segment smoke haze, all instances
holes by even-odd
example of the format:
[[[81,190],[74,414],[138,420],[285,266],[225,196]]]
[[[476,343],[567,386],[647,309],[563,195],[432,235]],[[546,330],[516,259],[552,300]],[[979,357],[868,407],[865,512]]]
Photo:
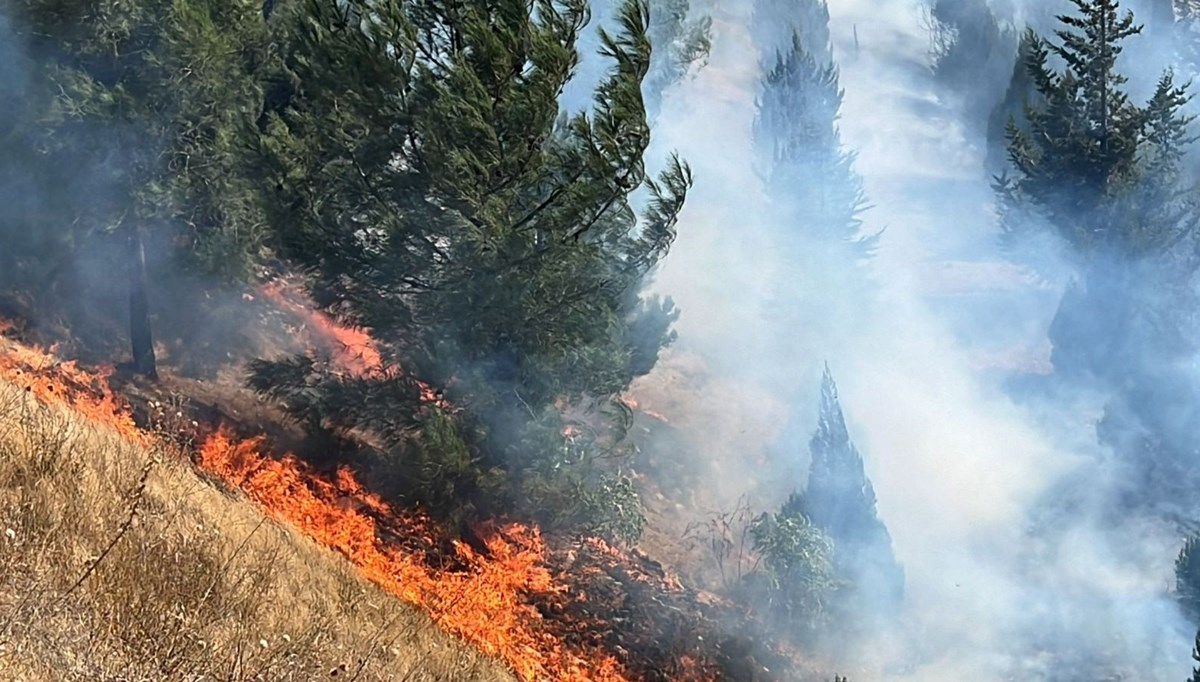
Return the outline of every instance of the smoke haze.
[[[865,214],[865,234],[885,230],[865,276],[874,284],[870,303],[820,283],[836,281],[835,272],[789,272],[770,245],[785,225],[772,224],[765,186],[752,170],[751,135],[759,77],[758,50],[750,39],[751,2],[725,3],[716,10],[711,65],[669,94],[654,140],[659,149],[678,149],[696,171],[696,185],[681,223],[680,236],[654,287],[681,304],[678,350],[660,374],[687,353],[705,357],[714,392],[672,406],[696,458],[717,461],[712,489],[726,502],[750,489],[782,491],[762,484],[804,470],[815,412],[820,365],[828,359],[842,389],[842,403],[907,578],[906,609],[891,637],[857,643],[838,668],[862,679],[922,680],[1097,679],[1101,671],[1127,670],[1152,679],[1184,679],[1193,633],[1166,596],[1180,539],[1178,529],[1152,519],[1118,518],[1104,508],[1104,488],[1124,474],[1096,439],[1095,423],[1103,396],[1074,392],[1035,393],[1014,388],[1013,378],[1046,373],[1049,365],[1047,330],[1072,271],[1064,259],[1043,253],[1038,273],[1007,260],[999,252],[992,194],[984,167],[983,121],[966,121],[931,78],[922,2],[841,0],[830,3],[831,30],[845,96],[840,125],[844,144],[855,150],[872,209]],[[769,292],[779,277],[819,293],[808,311],[810,328],[786,327],[772,313]],[[1165,62],[1165,52],[1138,38],[1123,66],[1153,84]],[[1047,26],[1050,2],[996,11],[1013,25]],[[774,448],[798,460],[783,470],[760,468],[761,453]],[[751,387],[752,400],[717,389],[732,377]],[[688,411],[728,414],[722,421],[689,418]],[[765,510],[782,500],[754,499]],[[1008,82],[986,84],[1002,94]]]

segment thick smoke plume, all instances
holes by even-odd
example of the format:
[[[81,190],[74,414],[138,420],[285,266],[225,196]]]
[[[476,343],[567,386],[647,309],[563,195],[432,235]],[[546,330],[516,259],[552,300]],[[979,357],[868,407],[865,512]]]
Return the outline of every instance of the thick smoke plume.
[[[672,405],[698,461],[713,461],[711,491],[725,503],[746,491],[758,491],[760,508],[774,507],[807,466],[807,439],[815,424],[821,363],[828,361],[838,379],[843,407],[907,578],[905,606],[889,635],[878,633],[842,654],[844,670],[863,679],[923,680],[1094,679],[1117,671],[1144,679],[1184,679],[1193,630],[1167,596],[1182,531],[1159,518],[1114,512],[1106,492],[1132,473],[1097,438],[1096,424],[1107,396],[1097,391],[1028,388],[1051,370],[1048,331],[1063,292],[1076,273],[1064,254],[1042,248],[1036,270],[1000,249],[987,158],[986,122],[934,80],[931,68],[929,4],[914,0],[829,2],[831,38],[845,96],[839,123],[843,141],[854,150],[872,207],[864,216],[864,233],[882,232],[876,255],[865,268],[872,292],[865,305],[858,292],[828,285],[842,280],[839,262],[790,271],[772,245],[790,226],[773,221],[774,207],[790,197],[773,195],[755,172],[751,137],[761,72],[749,1],[725,4],[715,13],[712,64],[669,95],[655,143],[682,151],[698,177],[677,243],[655,286],[681,304],[679,352],[704,357],[714,392]],[[995,81],[975,84],[998,101],[1009,84],[1018,36],[1026,25],[1048,34],[1063,3],[995,3],[990,8],[1009,37],[1001,41],[1003,68],[989,69]],[[1150,88],[1170,57],[1160,42],[1163,3],[1130,4],[1150,30],[1131,44],[1121,68]],[[781,280],[818,293],[799,320],[776,314],[771,296]],[[720,389],[733,379],[756,388],[737,394]],[[723,421],[688,419],[688,411],[729,416]]]

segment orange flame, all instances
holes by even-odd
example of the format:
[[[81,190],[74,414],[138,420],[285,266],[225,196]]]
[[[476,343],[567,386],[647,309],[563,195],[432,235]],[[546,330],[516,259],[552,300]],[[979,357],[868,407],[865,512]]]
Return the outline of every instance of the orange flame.
[[[278,459],[267,457],[264,437],[237,440],[230,429],[222,427],[205,440],[196,458],[199,466],[241,490],[271,518],[294,526],[318,542],[342,554],[359,568],[363,575],[397,597],[427,610],[441,627],[505,662],[522,680],[623,682],[629,679],[619,661],[594,645],[570,648],[545,625],[535,603],[565,591],[545,565],[547,549],[538,529],[514,523],[487,523],[476,530],[487,550],[485,557],[460,540],[453,543],[453,558],[440,551],[430,520],[420,513],[399,511],[363,488],[350,470],[341,467],[331,476],[322,475],[290,454]],[[106,380],[112,370],[93,373],[81,369],[73,362],[61,362],[45,351],[0,339],[0,379],[24,387],[41,402],[68,406],[87,420],[112,429],[137,444],[152,445],[151,436],[137,428],[128,405],[114,395]],[[449,559],[458,565],[453,571],[440,567]]]
[[[263,456],[263,439],[236,440],[223,428],[207,440],[199,455],[200,466],[246,492],[269,516],[297,527],[315,540],[339,552],[356,564],[366,577],[393,594],[428,611],[442,628],[463,638],[481,650],[506,662],[522,680],[624,680],[619,664],[612,657],[598,652],[590,655],[571,652],[541,626],[542,617],[530,598],[562,591],[544,565],[546,549],[538,530],[519,524],[489,524],[479,529],[490,556],[485,559],[463,542],[454,542],[455,552],[465,571],[439,571],[430,567],[434,545],[428,519],[416,513],[399,513],[377,496],[364,490],[350,471],[342,467],[334,477],[323,477],[290,454],[278,460]],[[421,540],[423,547],[402,549],[381,539],[383,530],[390,536]]]
[[[302,331],[312,345],[317,345],[330,350],[333,362],[343,371],[358,376],[382,370],[384,365],[381,355],[373,340],[365,330],[339,324],[329,316],[314,309],[301,288],[278,278],[260,287],[263,295],[278,306],[299,318],[304,324]]]
[[[93,373],[80,369],[74,361],[60,361],[47,351],[10,342],[0,339],[0,379],[21,387],[42,402],[67,406],[91,422],[104,424],[128,440],[143,445],[150,444],[151,438],[137,427],[129,410],[111,390],[108,380],[113,368],[105,367]],[[0,333],[10,327],[6,322],[0,325]]]
[[[300,285],[279,278],[260,287],[263,296],[301,320],[304,326],[299,330],[301,338],[306,341],[310,351],[318,347],[329,352],[335,368],[349,375],[359,377],[382,372],[389,369],[385,363],[376,343],[365,330],[340,323],[325,313],[315,309]],[[450,405],[434,388],[422,382],[420,386],[421,399],[448,410]]]

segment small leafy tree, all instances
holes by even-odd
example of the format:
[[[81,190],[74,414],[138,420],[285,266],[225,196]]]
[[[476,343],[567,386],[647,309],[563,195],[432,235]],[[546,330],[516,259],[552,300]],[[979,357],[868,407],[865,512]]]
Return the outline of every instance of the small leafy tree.
[[[816,633],[827,621],[829,599],[837,587],[832,560],[834,549],[829,537],[809,521],[803,514],[794,513],[764,513],[754,519],[749,529],[755,551],[761,559],[762,570],[747,576],[755,601],[776,619],[809,634]]]

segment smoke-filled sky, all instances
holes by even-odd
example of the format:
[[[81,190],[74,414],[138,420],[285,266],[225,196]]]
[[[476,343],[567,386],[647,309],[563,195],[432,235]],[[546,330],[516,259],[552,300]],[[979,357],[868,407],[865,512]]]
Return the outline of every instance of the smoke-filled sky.
[[[1070,270],[1033,272],[1007,261],[999,250],[981,135],[940,92],[929,72],[929,37],[918,0],[833,0],[831,28],[845,96],[841,122],[842,140],[853,149],[873,207],[866,215],[867,233],[885,229],[868,274],[877,289],[868,306],[821,285],[827,272],[788,272],[769,245],[775,230],[768,212],[771,200],[751,166],[751,132],[759,77],[758,54],[747,29],[752,10],[750,0],[735,0],[714,8],[714,47],[709,65],[670,93],[655,132],[655,151],[678,149],[697,174],[675,246],[653,288],[680,303],[680,350],[701,356],[717,381],[733,380],[756,387],[744,393],[695,396],[692,409],[726,413],[738,425],[746,412],[767,411],[772,417],[757,431],[731,432],[728,423],[676,414],[701,458],[717,459],[722,476],[712,487],[729,499],[778,474],[749,463],[764,448],[790,448],[803,459],[814,423],[820,365],[828,359],[839,385],[852,436],[862,452],[907,579],[907,606],[893,640],[863,643],[863,653],[840,667],[856,680],[1031,680],[1098,679],[1087,666],[1126,667],[1145,679],[1185,679],[1193,633],[1165,597],[1181,538],[1169,526],[1130,518],[1115,526],[1096,497],[1077,484],[1085,475],[1097,490],[1120,472],[1096,439],[1095,421],[1102,396],[1078,394],[1033,398],[1013,388],[1012,375],[1047,371],[1047,330]],[[813,314],[841,305],[833,332],[790,328],[773,317],[768,293],[780,277],[820,293]],[[1153,44],[1133,44],[1130,70],[1156,78],[1162,63],[1150,64]],[[1050,3],[1017,8],[1023,18],[1044,23]]]

